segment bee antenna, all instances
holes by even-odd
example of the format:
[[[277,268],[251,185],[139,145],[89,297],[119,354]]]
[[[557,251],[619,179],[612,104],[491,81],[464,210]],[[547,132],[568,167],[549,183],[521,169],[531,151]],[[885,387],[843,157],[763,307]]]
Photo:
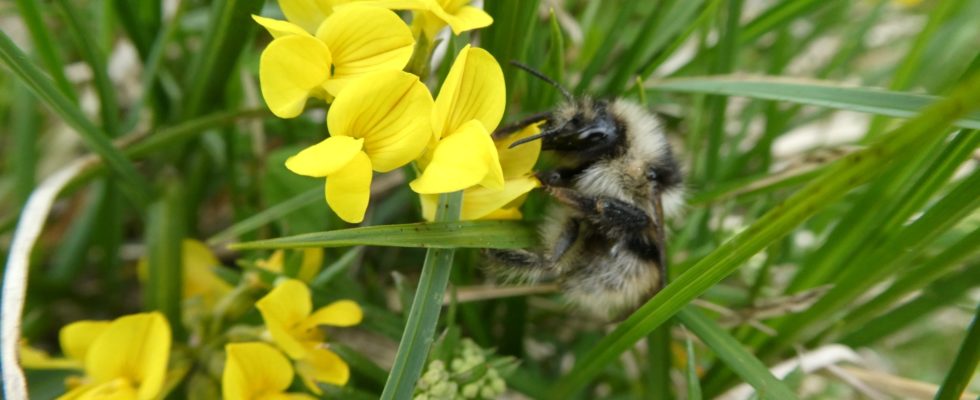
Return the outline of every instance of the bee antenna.
[[[525,71],[551,85],[560,91],[566,101],[572,102],[574,99],[573,95],[565,88],[553,79],[533,68],[515,60],[511,60],[510,64]]]
[[[526,137],[515,141],[508,146],[508,148],[513,148],[519,145],[543,138],[555,134],[556,131],[546,130],[541,133]]]

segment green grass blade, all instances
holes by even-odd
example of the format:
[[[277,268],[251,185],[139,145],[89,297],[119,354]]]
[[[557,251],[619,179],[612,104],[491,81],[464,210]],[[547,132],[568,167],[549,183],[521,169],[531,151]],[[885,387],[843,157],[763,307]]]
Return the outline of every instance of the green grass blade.
[[[533,245],[536,239],[533,229],[518,221],[463,221],[461,222],[441,222],[370,226],[305,234],[273,239],[230,244],[229,248],[239,250],[317,247],[336,247],[361,245],[426,248],[525,248]]]
[[[186,117],[195,117],[222,103],[220,100],[224,92],[223,88],[229,80],[237,78],[237,74],[233,72],[240,53],[250,41],[247,39],[257,26],[249,15],[259,13],[264,0],[220,0],[213,3],[210,18],[211,22],[205,35],[203,47],[196,53],[198,57],[193,60],[189,74],[190,80],[187,86],[182,113]]]
[[[976,171],[961,182],[920,217],[877,250],[850,262],[853,267],[846,269],[842,276],[836,279],[834,287],[814,305],[802,313],[794,315],[781,324],[780,335],[774,339],[773,344],[765,347],[762,354],[771,354],[794,343],[805,328],[812,329],[818,324],[827,325],[833,313],[849,305],[892,272],[900,264],[907,263],[940,234],[946,231],[975,209],[980,206],[980,171]]]
[[[323,195],[323,189],[318,187],[309,190],[277,204],[236,223],[212,236],[207,240],[208,244],[213,245],[230,240],[241,235],[258,229],[265,225],[302,208],[319,200],[322,201]]]
[[[30,62],[25,54],[21,52],[5,33],[0,32],[0,58],[7,67],[30,88],[32,92],[52,108],[66,123],[74,128],[87,146],[100,156],[109,168],[125,181],[127,194],[138,203],[146,203],[151,192],[148,186],[130,162],[112,145],[107,136],[86,118],[83,112],[55,87],[53,83],[36,68]]]
[[[927,45],[936,33],[938,29],[956,8],[958,0],[945,0],[939,2],[938,6],[931,11],[925,26],[921,29],[904,57],[900,58],[901,62],[891,79],[888,88],[892,90],[904,90],[909,88],[916,76],[915,72],[919,69],[924,61],[923,56]],[[868,131],[869,137],[877,136],[884,129],[886,120],[877,116],[871,121]]]
[[[690,400],[702,400],[702,393],[697,372],[697,364],[693,344],[689,337],[685,341],[685,346],[687,361],[685,378],[687,387],[687,398]]]
[[[451,248],[428,249],[419,281],[395,360],[382,394],[381,399],[389,400],[394,399],[403,400],[412,398],[415,385],[424,369],[429,350],[433,341],[445,291],[452,266],[455,249]],[[436,222],[447,222],[459,220],[462,202],[462,192],[441,194],[436,215]]]
[[[980,229],[971,232],[941,253],[927,260],[924,264],[906,272],[886,290],[852,311],[843,320],[845,332],[860,329],[868,320],[897,302],[913,291],[918,290],[952,272],[972,255],[980,252]]]
[[[70,34],[76,42],[80,53],[85,61],[89,66],[93,74],[93,80],[99,100],[99,111],[104,131],[111,137],[117,137],[120,133],[118,118],[118,106],[113,83],[109,77],[106,56],[95,42],[96,38],[91,33],[94,28],[85,26],[83,19],[92,20],[82,15],[79,9],[75,7],[74,2],[67,0],[57,0],[57,3],[65,15]]]
[[[785,25],[799,17],[810,14],[817,8],[830,5],[834,1],[808,0],[791,0],[787,1],[783,1],[768,9],[748,23],[742,28],[741,43],[750,43],[766,33],[773,32],[778,28]]]
[[[702,177],[709,181],[717,175],[720,168],[720,154],[722,142],[726,140],[725,128],[726,112],[729,98],[721,96],[708,96],[706,100],[705,106],[708,117],[706,155],[703,166],[703,170],[697,169],[696,179]],[[717,53],[711,68],[713,74],[725,74],[733,71],[736,64],[737,50],[736,46],[740,33],[739,21],[742,10],[743,0],[733,0],[728,2],[725,17],[724,29],[717,48]]]
[[[866,346],[881,340],[893,334],[901,332],[912,324],[924,318],[940,308],[952,304],[961,298],[970,290],[980,285],[980,275],[970,268],[964,268],[959,272],[952,274],[933,283],[923,290],[920,295],[883,315],[872,320],[841,338],[840,342],[852,347]]]
[[[964,340],[957,354],[957,356],[940,389],[934,398],[937,400],[950,400],[959,399],[961,395],[977,371],[978,362],[980,362],[980,304],[978,304],[975,315]]]
[[[608,364],[692,300],[736,270],[753,255],[788,233],[805,220],[830,203],[885,169],[889,161],[898,163],[922,147],[939,139],[935,132],[942,131],[949,123],[980,104],[980,75],[975,75],[948,98],[929,107],[920,115],[867,148],[844,157],[813,181],[695,264],[630,316],[582,358],[556,385],[553,398],[567,398],[588,383]]]
[[[161,312],[166,316],[177,337],[181,337],[183,324],[181,313],[182,290],[183,284],[182,241],[185,234],[183,205],[180,190],[176,183],[172,183],[162,198],[150,205],[148,210],[146,239],[148,267],[147,283],[144,287],[144,308]]]
[[[38,160],[38,132],[40,124],[37,102],[27,87],[14,81],[13,86],[13,95],[18,101],[12,104],[10,117],[11,145],[12,150],[9,154],[7,166],[14,176],[14,195],[17,208],[26,202],[36,183],[36,168]]]
[[[58,52],[58,46],[51,35],[51,30],[44,25],[42,17],[43,13],[40,7],[45,7],[45,3],[34,0],[16,0],[17,8],[19,13],[30,33],[34,49],[47,69],[48,75],[52,77],[57,88],[72,104],[77,103],[77,96],[71,83],[67,78],[64,71],[65,64]]]
[[[651,57],[661,52],[671,41],[675,37],[691,24],[704,0],[676,0],[668,3],[663,13],[650,18],[656,18],[656,23],[651,30],[641,29],[639,36],[618,63],[620,67],[616,69],[615,73],[606,85],[605,94],[617,94],[623,91],[630,78],[640,73],[641,63],[645,57]],[[639,74],[643,77],[648,75]]]
[[[786,400],[798,398],[793,391],[780,380],[774,376],[764,364],[721,327],[697,310],[689,306],[678,312],[677,319],[702,340],[723,361],[744,380],[755,388],[760,398]]]
[[[776,77],[750,77],[722,76],[720,77],[682,78],[648,82],[648,87],[652,90],[693,93],[719,94],[769,100],[787,101],[796,103],[905,118],[915,116],[922,108],[940,99],[935,96],[898,92],[867,88],[841,86],[834,84]],[[980,129],[980,112],[971,112],[953,124],[965,128]]]
[[[673,343],[671,332],[674,321],[669,321],[647,336],[647,364],[644,377],[644,398],[669,399],[674,398],[672,391],[671,369],[672,363],[672,348]]]
[[[592,28],[605,32],[601,45],[598,46],[596,52],[590,59],[591,60],[584,70],[574,91],[580,93],[585,92],[594,78],[600,71],[604,64],[609,60],[609,56],[615,47],[620,35],[618,28],[624,26],[632,15],[636,5],[640,3],[636,1],[628,1],[619,5],[619,10],[612,25],[608,28],[604,27],[600,27]]]
[[[521,73],[508,62],[512,60],[525,61],[528,48],[532,42],[533,30],[533,23],[539,2],[539,0],[495,0],[484,4],[485,9],[494,19],[494,23],[488,27],[480,31],[481,46],[493,54],[500,64],[505,75],[506,93],[511,96],[515,89],[514,85],[516,73]]]

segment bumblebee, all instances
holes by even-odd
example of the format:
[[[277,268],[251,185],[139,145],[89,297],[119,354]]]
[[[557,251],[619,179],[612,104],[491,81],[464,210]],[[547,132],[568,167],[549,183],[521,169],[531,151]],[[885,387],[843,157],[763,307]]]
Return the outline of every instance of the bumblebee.
[[[541,133],[513,142],[512,147],[534,140],[541,140],[542,150],[553,152],[559,161],[556,168],[537,173],[544,189],[559,203],[549,209],[540,228],[541,248],[533,250],[487,250],[492,269],[508,278],[533,283],[553,281],[573,305],[601,318],[612,318],[633,310],[665,286],[667,262],[664,218],[679,211],[683,198],[681,170],[658,118],[638,104],[624,99],[597,100],[587,97],[576,98],[553,80],[525,65],[513,64],[560,89],[566,102],[553,111],[536,115],[498,131],[495,135],[506,135],[531,123],[543,121]]]

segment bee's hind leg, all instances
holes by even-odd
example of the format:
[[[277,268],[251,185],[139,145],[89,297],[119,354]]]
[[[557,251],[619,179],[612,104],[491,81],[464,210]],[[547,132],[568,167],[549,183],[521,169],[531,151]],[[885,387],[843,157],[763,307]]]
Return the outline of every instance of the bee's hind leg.
[[[548,275],[547,270],[548,261],[543,255],[535,252],[523,249],[484,249],[483,252],[489,260],[489,270],[493,273],[501,276],[508,280],[512,280],[530,282],[537,282]]]

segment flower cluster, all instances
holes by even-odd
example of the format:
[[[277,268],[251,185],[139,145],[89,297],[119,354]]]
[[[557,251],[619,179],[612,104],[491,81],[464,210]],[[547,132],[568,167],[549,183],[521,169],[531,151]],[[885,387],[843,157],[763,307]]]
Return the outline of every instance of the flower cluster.
[[[448,363],[449,369],[443,360],[437,359],[431,361],[420,379],[413,400],[452,400],[475,399],[494,399],[505,393],[506,385],[501,375],[514,366],[513,361],[505,358],[494,358],[491,351],[484,350],[470,339],[461,339],[457,348],[452,349],[454,353]]]
[[[69,377],[66,384],[68,391],[58,399],[154,399],[160,397],[165,381],[171,345],[171,328],[163,314],[153,312],[124,316],[112,321],[78,321],[61,328],[59,339],[65,357],[52,359],[34,348],[22,347],[22,363],[26,368],[63,369],[81,370],[85,375]]]
[[[286,119],[300,115],[311,96],[331,103],[327,116],[328,138],[303,150],[286,161],[286,168],[297,174],[326,179],[325,200],[343,221],[361,223],[368,207],[373,172],[389,172],[415,161],[421,173],[409,186],[422,197],[423,216],[432,219],[436,194],[465,190],[463,219],[516,218],[520,198],[538,184],[529,174],[539,152],[532,145],[513,152],[501,151],[507,147],[493,141],[491,134],[502,120],[506,99],[502,69],[492,55],[483,49],[467,46],[460,51],[434,99],[419,76],[403,71],[412,58],[427,60],[430,54],[412,54],[417,39],[429,44],[437,32],[447,25],[456,33],[491,25],[491,17],[465,0],[375,0],[351,1],[279,0],[287,22],[255,16],[274,38],[261,55],[260,77],[263,96],[273,113]],[[412,27],[404,23],[391,9],[412,10]]]
[[[81,370],[84,375],[70,377],[66,384],[67,392],[61,399],[153,399],[165,397],[174,385],[166,383],[180,381],[187,372],[188,354],[202,361],[202,366],[188,380],[199,384],[189,389],[198,398],[213,398],[219,389],[225,399],[246,399],[282,396],[290,398],[313,398],[301,393],[285,393],[297,374],[311,393],[322,394],[319,384],[346,385],[350,375],[347,363],[327,346],[324,326],[347,327],[359,324],[363,316],[360,306],[351,300],[338,300],[314,310],[311,291],[306,283],[319,273],[324,261],[323,249],[304,249],[288,255],[281,250],[252,264],[233,286],[214,273],[222,265],[207,246],[195,240],[184,240],[182,249],[184,298],[182,321],[192,336],[177,356],[171,357],[171,325],[163,315],[156,312],[124,316],[112,321],[77,321],[60,329],[60,344],[65,357],[57,358],[25,344],[21,346],[22,363],[26,368]],[[263,326],[252,325],[243,317],[256,308],[263,319]],[[200,383],[218,379],[222,387],[206,389]]]

